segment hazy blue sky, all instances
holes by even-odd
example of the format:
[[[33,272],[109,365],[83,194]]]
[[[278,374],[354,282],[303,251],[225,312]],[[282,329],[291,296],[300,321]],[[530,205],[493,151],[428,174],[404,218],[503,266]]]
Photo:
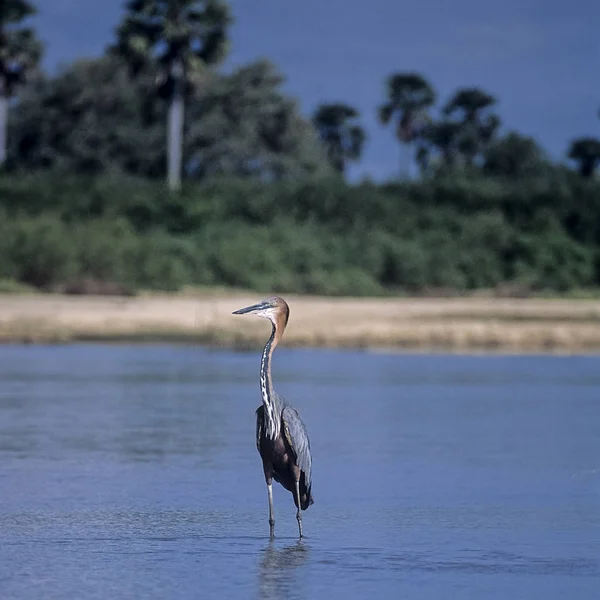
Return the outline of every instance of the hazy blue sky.
[[[498,3],[482,0],[301,0],[231,0],[236,22],[231,32],[232,50],[226,69],[265,56],[275,63],[287,78],[285,89],[299,99],[302,111],[308,115],[319,102],[341,100],[357,106],[369,136],[363,160],[355,172],[382,178],[396,173],[400,153],[391,132],[378,126],[375,107],[383,100],[384,80],[390,72],[413,70],[425,73],[444,101],[459,86],[480,86],[499,98],[498,111],[506,128],[513,128],[536,137],[553,156],[563,158],[569,140],[579,135],[600,135],[600,0],[504,0]],[[112,39],[114,28],[122,14],[122,0],[39,0],[40,13],[35,23],[47,49],[45,65],[50,69],[79,57],[97,56]]]

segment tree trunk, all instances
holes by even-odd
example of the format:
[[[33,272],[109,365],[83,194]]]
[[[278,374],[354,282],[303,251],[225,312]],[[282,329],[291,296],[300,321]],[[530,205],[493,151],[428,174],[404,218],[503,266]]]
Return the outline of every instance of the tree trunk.
[[[168,185],[171,190],[179,190],[181,186],[182,160],[183,140],[184,112],[184,96],[183,67],[180,62],[175,62],[171,69],[171,75],[173,79],[173,90],[169,107],[168,116]]]
[[[580,167],[580,175],[585,178],[590,178],[595,170],[595,159],[588,157],[581,160]]]
[[[402,143],[401,146],[400,174],[401,179],[405,180],[409,180],[411,172],[412,152],[412,143]]]
[[[7,131],[8,109],[8,97],[3,92],[1,84],[0,85],[0,170],[5,166],[7,155]]]

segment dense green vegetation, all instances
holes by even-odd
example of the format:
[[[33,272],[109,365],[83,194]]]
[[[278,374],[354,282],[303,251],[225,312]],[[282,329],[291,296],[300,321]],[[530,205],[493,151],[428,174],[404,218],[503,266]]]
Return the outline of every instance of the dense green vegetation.
[[[120,283],[127,287],[174,289],[186,284],[243,286],[267,292],[273,290],[327,294],[376,294],[400,290],[418,292],[440,288],[459,290],[515,285],[524,290],[563,290],[600,284],[600,185],[568,172],[519,182],[479,176],[441,176],[425,182],[349,186],[334,178],[297,182],[264,183],[235,180],[186,185],[180,194],[171,194],[160,184],[118,176],[101,178],[48,175],[1,177],[0,276],[47,289],[86,278]]]
[[[6,158],[0,157],[0,281],[4,290],[23,284],[46,290],[129,292],[139,288],[178,289],[185,285],[228,285],[259,290],[324,294],[453,293],[484,288],[519,294],[540,290],[563,291],[600,285],[600,182],[595,173],[600,160],[600,142],[591,136],[572,141],[565,153],[575,168],[551,161],[534,139],[501,128],[496,99],[480,88],[460,87],[440,107],[440,119],[431,116],[439,96],[431,84],[419,73],[395,73],[387,79],[378,112],[381,126],[390,126],[404,151],[398,182],[347,184],[343,178],[349,161],[358,161],[368,138],[355,107],[339,102],[323,103],[310,119],[302,115],[295,100],[282,92],[283,76],[266,60],[244,65],[228,75],[211,68],[224,56],[231,17],[223,0],[135,0],[126,2],[124,18],[105,56],[68,65],[52,77],[33,69],[40,53],[33,30],[19,25],[34,8],[30,2],[7,0],[8,11],[0,11],[0,104],[0,134],[8,116]],[[421,172],[415,181],[406,177],[413,160]]]

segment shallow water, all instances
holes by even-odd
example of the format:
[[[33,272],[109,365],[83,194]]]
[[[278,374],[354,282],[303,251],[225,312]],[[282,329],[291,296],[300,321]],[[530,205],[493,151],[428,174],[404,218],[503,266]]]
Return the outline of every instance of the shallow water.
[[[273,366],[276,388],[300,410],[311,436],[315,503],[304,515],[305,540],[298,542],[292,495],[275,485],[276,541],[268,541],[266,488],[254,442],[254,411],[258,403],[258,352],[242,353],[160,345],[150,346],[0,346],[0,598],[388,598],[598,598],[600,593],[600,359],[596,357],[503,357],[383,354],[278,349]]]

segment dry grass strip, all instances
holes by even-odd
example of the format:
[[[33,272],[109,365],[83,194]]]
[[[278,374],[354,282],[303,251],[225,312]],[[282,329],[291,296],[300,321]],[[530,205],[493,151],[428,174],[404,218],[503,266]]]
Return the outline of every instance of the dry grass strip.
[[[517,352],[562,352],[575,353],[600,351],[600,301],[590,300],[500,299],[488,298],[395,298],[373,299],[285,296],[291,307],[291,316],[285,340],[287,346],[340,347],[467,351],[479,350]],[[231,311],[261,299],[259,295],[216,293],[212,295],[153,295],[134,297],[35,295],[0,295],[0,342],[64,342],[80,340],[104,341],[111,340],[143,341],[147,340],[184,341],[222,346],[253,347],[262,344],[270,328],[263,320],[231,316]]]

